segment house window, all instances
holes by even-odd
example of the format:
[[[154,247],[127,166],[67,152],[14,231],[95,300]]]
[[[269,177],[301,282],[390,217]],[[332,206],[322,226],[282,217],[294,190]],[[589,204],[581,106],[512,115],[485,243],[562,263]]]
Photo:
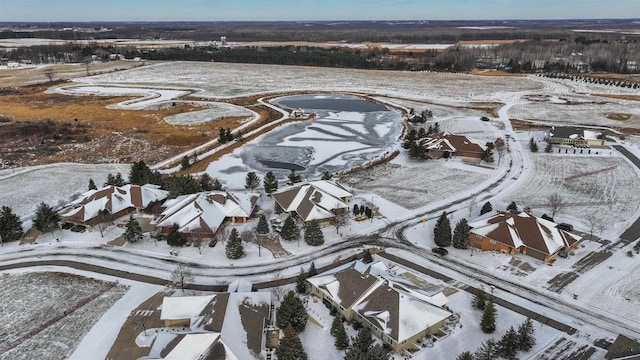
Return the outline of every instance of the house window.
[[[476,236],[476,241],[481,241],[482,239],[482,235],[478,234],[474,235]]]
[[[492,246],[494,246],[498,243],[494,240],[490,239],[489,242],[489,244]]]

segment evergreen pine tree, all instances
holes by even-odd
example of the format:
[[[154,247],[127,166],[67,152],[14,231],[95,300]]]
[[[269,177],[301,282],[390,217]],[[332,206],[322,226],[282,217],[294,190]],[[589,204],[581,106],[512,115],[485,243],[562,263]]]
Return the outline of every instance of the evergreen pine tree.
[[[280,341],[279,345],[276,350],[276,355],[279,360],[307,360],[307,355],[301,342],[295,330],[290,325],[285,328],[283,337]]]
[[[263,185],[266,193],[270,195],[278,189],[278,183],[277,179],[271,170],[265,174],[265,176],[263,180]]]
[[[535,345],[536,341],[535,336],[535,330],[532,322],[530,317],[519,326],[518,331],[518,346],[519,350],[524,351],[528,351],[532,349]]]
[[[480,215],[482,215],[489,212],[493,210],[492,205],[488,200],[483,206],[480,211]]]
[[[260,179],[256,174],[255,172],[250,172],[246,174],[245,189],[252,191],[258,187],[260,183]]]
[[[325,171],[322,176],[321,179],[322,180],[330,180],[332,178],[332,174],[327,171]]]
[[[280,233],[282,238],[288,241],[292,241],[298,239],[300,236],[300,230],[291,216],[288,216],[284,221],[282,229]]]
[[[365,249],[362,261],[367,264],[374,262],[370,251],[366,250]]]
[[[221,144],[225,144],[227,141],[226,135],[226,131],[224,128],[220,128],[219,131],[218,142]]]
[[[256,227],[256,233],[261,234],[268,234],[270,231],[266,218],[264,214],[261,214],[258,223]]]
[[[447,247],[451,245],[452,238],[450,222],[447,216],[446,212],[443,212],[439,218],[434,228],[434,240],[437,246],[443,247]]]
[[[284,297],[279,308],[278,308],[276,316],[276,325],[281,328],[284,328],[290,324],[297,333],[303,331],[306,326],[307,318],[307,314],[304,306],[302,302],[293,291],[289,291]]]
[[[491,338],[484,341],[479,349],[475,352],[473,356],[475,360],[494,360],[498,358],[498,344],[496,340]]]
[[[335,345],[336,349],[341,350],[342,350],[346,349],[349,345],[349,338],[345,330],[344,325],[342,321],[339,321],[335,332]],[[338,316],[336,316],[337,320]]]
[[[44,233],[55,230],[58,226],[58,224],[61,220],[60,216],[52,207],[42,201],[37,207],[35,213],[33,220],[33,224],[36,229],[42,233]]]
[[[140,161],[132,163],[129,173],[129,183],[136,185],[144,185],[148,183],[155,183],[153,178],[155,176],[150,169],[142,159]]]
[[[317,270],[316,269],[315,264],[316,263],[312,262],[309,269],[307,273],[308,274],[308,278],[312,277],[318,274]]]
[[[547,143],[544,150],[545,153],[551,153],[553,150],[552,144],[548,142]]]
[[[211,176],[206,173],[204,173],[200,178],[199,182],[201,191],[208,192],[214,190]]]
[[[441,131],[439,123],[437,123],[437,122],[433,124],[433,126],[432,130],[434,134],[439,134]]]
[[[14,214],[11,208],[7,206],[3,206],[0,210],[0,244],[6,242],[16,241],[20,239],[23,234],[22,225],[18,216]]]
[[[538,146],[534,139],[535,138],[531,138],[529,143],[529,147],[531,152],[538,152]]]
[[[481,320],[480,326],[482,331],[485,333],[491,333],[495,332],[496,328],[496,310],[492,300],[490,299],[486,304]]]
[[[366,359],[369,360],[389,360],[390,358],[390,351],[386,348],[385,347],[378,344],[376,344],[369,349],[366,354]]]
[[[469,241],[470,233],[470,227],[467,221],[464,217],[456,225],[453,235],[453,244],[454,248],[463,249],[467,249]]]
[[[288,180],[287,184],[290,185],[294,185],[294,184],[302,181],[302,180],[300,175],[296,175],[295,170],[293,170],[293,168],[288,176]]]
[[[515,201],[513,201],[507,206],[506,210],[509,211],[517,212],[518,210],[517,203],[516,205]]]
[[[342,317],[340,314],[336,314],[338,315],[335,315],[333,320],[330,332],[332,336],[336,336],[338,328],[341,324],[344,328]]]
[[[296,291],[300,294],[307,294],[309,289],[309,286],[306,280],[307,280],[307,273],[301,269],[299,274],[297,278],[296,279]]]
[[[517,354],[519,350],[519,338],[518,334],[514,328],[510,327],[500,340],[498,344],[498,352],[501,358],[508,360],[517,360]]]
[[[103,186],[106,186],[115,185],[115,178],[113,174],[109,173],[107,176],[107,179]]]
[[[88,190],[97,190],[97,186],[95,184],[94,180],[90,178],[89,181]]]
[[[317,220],[312,220],[305,231],[304,236],[304,240],[310,245],[314,246],[318,246],[324,244],[324,236],[320,228],[319,224]]]
[[[465,351],[461,353],[456,357],[456,360],[474,360],[473,354],[469,351]]]
[[[115,177],[114,180],[114,185],[120,187],[126,184],[120,172],[118,172]]]
[[[354,204],[353,207],[353,213],[355,216],[359,215],[360,211],[359,205],[358,204]]]
[[[173,224],[173,225],[166,237],[167,244],[170,246],[184,246],[186,243],[179,231],[179,227],[177,224]]]
[[[357,336],[352,342],[352,347],[358,348],[360,350],[365,353],[369,350],[373,343],[372,333],[370,329],[366,327],[362,327],[358,332]]]
[[[223,187],[220,181],[216,178],[217,179],[213,179],[212,186],[212,190],[215,191],[219,191],[223,190]]]
[[[184,171],[188,169],[191,165],[191,161],[189,161],[189,157],[186,155],[182,157],[182,161],[180,161],[180,170]]]
[[[472,305],[473,309],[484,311],[484,310],[486,306],[486,294],[482,289],[478,289],[476,294],[474,294]]]
[[[225,251],[227,258],[232,259],[237,259],[241,258],[244,254],[244,250],[243,248],[242,241],[236,229],[232,229],[229,237],[226,244]]]
[[[125,230],[123,237],[127,242],[133,243],[143,239],[143,234],[142,229],[138,221],[134,219],[132,215],[130,215],[129,219],[126,225]]]

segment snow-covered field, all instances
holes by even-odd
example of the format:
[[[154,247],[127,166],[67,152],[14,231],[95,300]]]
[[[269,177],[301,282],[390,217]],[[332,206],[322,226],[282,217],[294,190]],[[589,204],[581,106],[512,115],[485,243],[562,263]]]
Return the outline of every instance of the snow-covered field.
[[[253,115],[251,112],[242,107],[227,103],[213,102],[199,102],[200,104],[204,104],[207,108],[207,109],[178,114],[165,117],[164,119],[167,123],[175,125],[198,125],[212,121],[219,120],[229,117],[235,117],[244,116],[248,117]]]
[[[547,197],[554,193],[560,194],[567,206],[561,210],[560,214],[580,219],[584,222],[590,215],[595,214],[600,219],[611,225],[629,220],[640,209],[640,180],[634,168],[622,158],[617,156],[609,156],[609,149],[605,155],[563,155],[538,153],[531,155],[533,169],[532,174],[523,185],[510,194],[509,198],[516,202],[520,207],[530,207],[536,210],[545,211],[550,214]]]
[[[3,290],[0,294],[1,311],[0,334],[0,348],[21,341],[21,337],[42,327],[42,331],[21,342],[14,348],[4,353],[0,353],[0,359],[6,360],[33,359],[67,359],[90,329],[102,316],[126,291],[126,287],[121,285],[113,287],[109,283],[70,274],[53,272],[32,272],[20,274],[4,273],[0,275],[0,286]],[[84,300],[109,288],[97,298],[83,305]],[[59,316],[63,318],[47,326],[41,327]],[[75,305],[82,305],[75,311],[70,311]]]
[[[80,83],[101,84],[106,83],[135,86],[168,86],[204,89],[204,91],[193,95],[204,97],[233,97],[247,94],[277,92],[285,90],[305,90],[340,91],[364,90],[380,94],[390,93],[446,100],[467,100],[487,93],[487,89],[508,89],[512,91],[534,90],[543,88],[535,79],[519,78],[515,80],[505,77],[480,77],[463,74],[421,73],[411,72],[355,70],[273,65],[178,62],[172,62],[148,66],[128,71],[94,76],[76,80]]]
[[[406,163],[402,166],[396,163],[384,164],[357,173],[344,176],[342,180],[354,188],[365,189],[383,198],[407,209],[415,209],[450,196],[464,189],[469,189],[489,178],[488,174],[486,169],[463,164],[459,159],[453,159],[448,162],[455,166],[450,166],[446,160],[438,160]]]
[[[131,165],[113,164],[96,164],[92,165],[65,163],[56,164],[26,168],[6,170],[0,173],[0,206],[10,206],[16,214],[22,217],[32,214],[39,203],[44,202],[54,207],[60,202],[67,203],[74,194],[87,192],[90,177],[99,187],[106,180],[108,172],[115,175],[119,171],[126,179]]]

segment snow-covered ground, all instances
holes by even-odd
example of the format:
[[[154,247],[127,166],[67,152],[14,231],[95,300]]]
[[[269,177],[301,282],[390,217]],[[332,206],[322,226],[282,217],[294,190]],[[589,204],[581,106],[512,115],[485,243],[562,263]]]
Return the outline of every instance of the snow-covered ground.
[[[242,107],[231,104],[218,102],[197,102],[201,105],[205,105],[207,109],[178,114],[165,117],[164,119],[167,123],[175,125],[198,125],[212,121],[219,120],[229,117],[237,117],[242,116],[249,117],[253,115],[251,112]]]
[[[56,206],[60,203],[67,203],[74,194],[80,194],[87,191],[90,178],[99,186],[106,180],[108,172],[115,175],[119,171],[125,179],[129,171],[130,165],[114,164],[95,164],[94,165],[66,163],[5,170],[0,173],[0,206],[10,206],[16,214],[22,217],[32,214],[40,202],[45,202],[52,206]]]
[[[0,275],[0,283],[3,290],[0,295],[2,306],[2,321],[0,325],[0,341],[5,347],[15,343],[17,346],[0,355],[0,359],[67,359],[81,341],[94,325],[126,292],[126,287],[121,284],[114,287],[110,283],[61,272],[5,272]],[[37,330],[42,330],[27,339],[21,339],[24,335]],[[89,299],[93,294],[101,294],[96,298],[84,304],[85,299]],[[48,325],[49,321],[57,319],[62,318]],[[72,311],[74,306],[79,306],[78,310]]]

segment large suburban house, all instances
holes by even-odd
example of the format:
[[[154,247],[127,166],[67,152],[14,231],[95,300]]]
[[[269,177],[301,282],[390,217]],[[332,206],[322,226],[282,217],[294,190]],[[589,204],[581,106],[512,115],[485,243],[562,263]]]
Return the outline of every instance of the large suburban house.
[[[174,334],[163,332],[157,334],[149,355],[144,359],[154,360],[239,360],[222,340],[219,333],[211,332],[200,333]]]
[[[252,193],[232,193],[224,191],[207,192],[185,195],[167,201],[162,212],[156,222],[160,232],[168,233],[174,224],[178,225],[180,233],[189,238],[197,237],[204,238],[212,238],[224,222],[241,223],[248,221],[254,211],[260,194]]]
[[[288,213],[292,216],[297,216],[305,222],[314,220],[323,221],[327,221],[331,219],[336,215],[342,214],[348,211],[348,203],[353,194],[348,191],[333,181],[322,180],[320,181],[306,182],[296,184],[273,193],[272,195],[276,203],[284,212]]]
[[[473,140],[463,135],[456,135],[444,132],[444,133],[435,134],[420,140],[419,144],[426,149],[428,155],[432,158],[447,158],[457,156],[476,158],[482,158],[486,147],[475,140]]]
[[[243,293],[236,293],[221,293],[205,296],[165,297],[163,301],[160,319],[165,322],[166,332],[173,336],[173,340],[155,340],[162,349],[152,349],[153,355],[171,354],[175,351],[179,359],[209,359],[209,357],[200,357],[205,351],[227,354],[219,359],[261,359],[265,350],[265,329],[269,324],[271,300],[271,292],[253,292]],[[208,337],[202,337],[201,342],[197,342],[193,347],[202,350],[186,352],[195,356],[180,356],[178,349],[183,341],[194,341],[193,336],[209,333]],[[189,334],[183,339],[175,340],[179,335]],[[172,345],[176,348],[167,348]],[[158,357],[166,359],[169,357]]]
[[[507,212],[498,212],[489,214],[469,224],[471,228],[470,245],[483,250],[494,250],[512,254],[519,252],[547,262],[553,261],[562,251],[570,252],[579,246],[580,237],[558,228],[556,223],[530,214],[526,212],[515,213]]]
[[[601,132],[596,131],[583,128],[554,126],[549,131],[547,137],[547,141],[552,144],[566,145],[570,145],[578,147],[603,146],[605,139],[605,135]]]
[[[366,264],[360,261],[355,261],[332,271],[309,278],[308,282],[312,285],[312,294],[335,309],[348,321],[357,321],[372,330],[372,334],[378,337],[396,352],[418,348],[416,342],[429,335],[437,333],[452,314],[446,308],[448,300],[442,292],[422,288],[403,277],[396,276],[381,262]]]
[[[128,214],[133,211],[139,211],[146,208],[151,203],[157,201],[162,201],[168,197],[168,191],[162,190],[158,185],[147,184],[142,186],[136,185],[125,185],[120,187],[112,185],[99,189],[86,192],[78,199],[72,203],[72,209],[61,214],[65,221],[72,223],[91,225]]]

